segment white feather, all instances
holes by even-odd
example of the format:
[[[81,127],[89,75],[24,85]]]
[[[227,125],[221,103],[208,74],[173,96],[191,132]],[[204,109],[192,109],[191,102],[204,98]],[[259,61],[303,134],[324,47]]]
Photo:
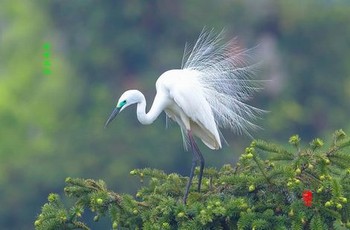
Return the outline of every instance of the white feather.
[[[191,49],[186,45],[183,58],[182,69],[187,70],[195,70],[201,73],[195,77],[201,86],[204,96],[212,109],[217,126],[221,128],[228,128],[239,134],[243,133],[250,136],[250,131],[260,127],[254,123],[265,111],[247,104],[245,102],[251,98],[253,93],[261,89],[261,81],[253,79],[258,64],[254,62],[254,55],[252,55],[252,50],[242,49],[237,46],[234,39],[227,42],[223,42],[224,32],[217,34],[212,31],[207,31],[203,30],[193,48]]]

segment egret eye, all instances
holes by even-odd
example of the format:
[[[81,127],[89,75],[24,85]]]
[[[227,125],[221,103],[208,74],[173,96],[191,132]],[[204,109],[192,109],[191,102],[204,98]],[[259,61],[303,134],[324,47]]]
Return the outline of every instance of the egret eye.
[[[126,100],[122,100],[124,101],[121,101],[117,107],[119,108],[123,107],[126,103]]]

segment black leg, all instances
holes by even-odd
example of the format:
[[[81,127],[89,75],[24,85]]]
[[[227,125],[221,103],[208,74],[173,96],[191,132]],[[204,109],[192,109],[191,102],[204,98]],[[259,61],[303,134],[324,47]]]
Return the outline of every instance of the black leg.
[[[200,165],[199,177],[198,186],[198,192],[200,192],[202,180],[203,173],[205,162],[203,157],[200,151],[198,150],[199,161]]]
[[[204,158],[195,141],[192,135],[189,135],[193,151],[196,155],[196,160],[199,161],[200,167],[199,175],[198,188],[198,192],[200,192],[201,185],[203,173],[205,163]]]
[[[196,158],[194,153],[192,151],[193,155],[191,169],[188,183],[187,184],[185,194],[183,200],[184,204],[186,204],[187,199],[189,192],[189,191],[192,181],[194,174],[194,170],[196,166]]]
[[[188,131],[188,136],[190,141],[193,159],[192,157],[192,163],[189,181],[188,182],[186,188],[185,194],[183,200],[185,204],[186,202],[194,174],[194,170],[196,165],[196,162],[199,161],[200,167],[198,185],[198,192],[200,192],[201,185],[204,167],[205,162],[203,157],[192,135],[191,131]]]

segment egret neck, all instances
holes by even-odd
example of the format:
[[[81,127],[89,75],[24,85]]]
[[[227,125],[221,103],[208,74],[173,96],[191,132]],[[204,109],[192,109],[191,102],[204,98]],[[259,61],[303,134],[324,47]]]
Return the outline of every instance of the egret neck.
[[[150,109],[148,113],[146,115],[146,100],[144,96],[140,91],[140,99],[137,105],[137,117],[140,123],[144,125],[148,125],[153,123],[154,121],[160,114],[164,109],[165,108],[167,103],[166,104],[167,99],[164,99],[164,97],[159,95],[161,94],[158,91],[153,102],[153,104]]]

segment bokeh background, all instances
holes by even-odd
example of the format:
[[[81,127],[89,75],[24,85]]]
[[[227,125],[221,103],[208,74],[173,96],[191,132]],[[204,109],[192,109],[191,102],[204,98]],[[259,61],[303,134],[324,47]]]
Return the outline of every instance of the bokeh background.
[[[195,41],[203,27],[227,30],[229,36],[236,37],[240,46],[248,48],[260,44],[266,69],[257,77],[270,80],[263,91],[258,94],[251,104],[270,111],[258,124],[264,129],[252,134],[256,138],[268,139],[278,143],[286,143],[289,136],[298,133],[306,144],[315,137],[328,138],[334,130],[341,128],[350,132],[350,3],[346,0],[310,0],[306,1],[280,0],[182,0],[178,1],[168,0],[108,0],[102,1],[84,0],[20,1],[0,0],[0,229],[32,229],[36,217],[50,192],[62,193],[66,176],[75,177],[104,179],[112,190],[134,193],[140,182],[128,174],[134,168],[152,167],[188,175],[192,154],[184,152],[179,128],[175,124],[166,130],[164,114],[151,126],[142,126],[136,121],[135,108],[126,110],[107,130],[103,125],[121,93],[128,88],[137,88],[144,92],[150,105],[155,93],[154,83],[159,75],[166,70],[180,67],[184,43]],[[208,166],[218,167],[226,163],[234,163],[251,139],[224,132],[229,146],[215,153],[201,145]]]

